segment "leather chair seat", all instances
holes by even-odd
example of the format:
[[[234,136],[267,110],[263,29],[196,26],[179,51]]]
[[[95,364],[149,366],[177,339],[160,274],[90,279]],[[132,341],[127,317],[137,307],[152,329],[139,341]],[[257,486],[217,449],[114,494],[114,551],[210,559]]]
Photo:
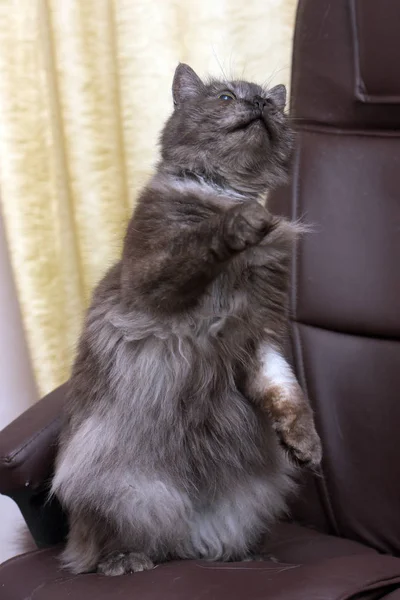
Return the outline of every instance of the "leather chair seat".
[[[390,593],[400,581],[398,559],[378,554],[375,550],[356,542],[322,534],[310,529],[293,524],[282,524],[276,530],[266,549],[275,561],[231,563],[211,563],[203,561],[179,561],[157,566],[154,570],[115,578],[94,574],[75,576],[59,569],[58,558],[59,548],[50,548],[36,551],[13,558],[0,566],[0,599],[5,600],[60,600],[76,598],[147,600],[218,600],[223,597],[232,600],[242,600],[247,597],[253,600],[302,600],[322,599],[341,600],[360,598],[373,600],[384,597],[396,600],[396,594]]]

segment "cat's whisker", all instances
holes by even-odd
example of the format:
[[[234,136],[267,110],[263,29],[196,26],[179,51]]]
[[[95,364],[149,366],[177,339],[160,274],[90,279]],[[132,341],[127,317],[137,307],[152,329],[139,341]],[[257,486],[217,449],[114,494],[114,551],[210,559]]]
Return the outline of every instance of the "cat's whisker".
[[[290,71],[290,65],[286,66],[284,66],[279,68],[277,67],[273,70],[272,74],[263,82],[261,87],[268,90],[269,87],[274,78],[279,74],[284,71]]]
[[[212,44],[212,51],[215,59],[218,65],[225,80],[226,81],[228,81],[226,74],[219,59],[215,50],[214,46]]]

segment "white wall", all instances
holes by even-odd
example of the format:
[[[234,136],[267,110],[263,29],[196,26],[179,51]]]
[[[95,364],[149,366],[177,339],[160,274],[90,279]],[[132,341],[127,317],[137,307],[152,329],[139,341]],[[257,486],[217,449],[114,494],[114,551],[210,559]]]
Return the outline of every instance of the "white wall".
[[[19,308],[9,260],[2,217],[0,211],[0,430],[37,400],[37,392],[26,346]],[[0,563],[16,553],[15,534],[22,519],[16,506],[8,497],[0,496]]]

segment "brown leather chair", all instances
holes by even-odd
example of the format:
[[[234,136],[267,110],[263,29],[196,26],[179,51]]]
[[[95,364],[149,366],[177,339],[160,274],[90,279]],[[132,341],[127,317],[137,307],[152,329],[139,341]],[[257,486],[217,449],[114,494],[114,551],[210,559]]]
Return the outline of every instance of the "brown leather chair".
[[[314,232],[306,236],[294,253],[292,301],[292,357],[299,377],[312,402],[324,446],[324,477],[309,477],[293,510],[294,522],[279,526],[269,539],[269,550],[280,562],[216,564],[193,561],[165,564],[149,572],[114,578],[93,574],[74,576],[59,569],[55,545],[65,535],[65,520],[57,503],[44,504],[59,431],[65,387],[57,389],[0,433],[0,491],[16,499],[41,549],[8,561],[0,569],[0,596],[1,600],[83,598],[134,598],[150,600],[227,599],[231,600],[400,599],[400,520],[400,266],[400,96],[400,1],[392,0],[300,0],[294,46],[292,113],[300,130],[292,184],[271,197],[271,208],[314,224]]]

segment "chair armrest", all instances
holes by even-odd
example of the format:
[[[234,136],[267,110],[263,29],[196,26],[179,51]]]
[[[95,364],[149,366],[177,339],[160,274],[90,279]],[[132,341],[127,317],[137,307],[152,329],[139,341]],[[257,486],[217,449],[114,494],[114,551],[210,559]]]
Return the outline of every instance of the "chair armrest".
[[[0,493],[12,496],[27,488],[33,491],[41,487],[47,478],[51,475],[57,446],[57,441],[62,421],[63,407],[65,399],[67,384],[64,384],[43,398],[0,432]]]

